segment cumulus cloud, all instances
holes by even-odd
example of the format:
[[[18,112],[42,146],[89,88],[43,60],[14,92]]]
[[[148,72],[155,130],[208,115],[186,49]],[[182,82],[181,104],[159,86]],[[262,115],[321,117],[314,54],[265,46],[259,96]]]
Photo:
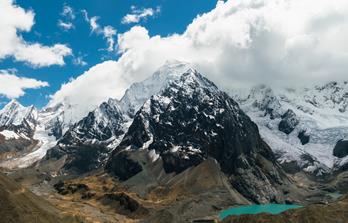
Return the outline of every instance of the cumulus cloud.
[[[116,61],[106,61],[91,68],[75,79],[72,80],[67,83],[62,85],[61,90],[56,93],[52,96],[48,106],[54,106],[58,104],[63,104],[70,114],[74,114],[71,121],[76,122],[101,103],[110,97],[121,97],[123,92],[115,90],[115,86],[119,86],[121,89],[125,89],[128,85],[128,81],[124,77]],[[110,83],[112,84],[105,84]]]
[[[47,82],[40,81],[35,79],[20,77],[17,76],[13,71],[7,70],[0,70],[0,95],[4,96],[11,99],[16,98],[17,98],[24,95],[25,93],[25,89],[35,89],[43,87],[49,86]]]
[[[114,38],[117,32],[117,30],[113,27],[109,25],[103,27],[98,24],[99,17],[96,16],[89,18],[88,13],[86,10],[82,10],[82,12],[84,15],[85,20],[89,23],[91,29],[91,33],[95,33],[97,35],[102,35],[105,40],[106,38],[106,40],[108,47],[106,50],[110,52],[114,51],[115,49],[115,42]]]
[[[64,100],[67,104],[71,101],[77,105],[89,104],[83,108],[90,109],[110,97],[117,98],[122,96],[125,90],[132,82],[141,80],[149,76],[162,64],[168,59],[175,59],[189,62],[202,73],[226,90],[262,83],[277,86],[305,84],[335,80],[342,80],[347,78],[348,62],[348,46],[345,42],[348,38],[348,1],[344,0],[232,0],[224,2],[219,0],[214,10],[196,17],[187,27],[184,33],[165,36],[150,36],[147,29],[138,25],[124,33],[118,35],[118,49],[120,56],[117,61],[109,61],[98,65],[74,80],[64,85],[52,98],[51,103],[56,103]],[[83,98],[83,102],[79,103],[79,98]]]
[[[123,17],[121,23],[123,24],[138,23],[142,20],[146,20],[147,18],[152,17],[159,13],[160,13],[161,9],[159,6],[155,8],[147,8],[139,9],[135,6],[131,6],[131,13],[128,14]]]
[[[53,65],[64,65],[64,57],[72,54],[72,50],[64,44],[56,44],[52,46],[45,46],[39,43],[27,43],[20,34],[20,32],[29,32],[34,24],[34,11],[26,11],[19,6],[14,4],[13,0],[0,0],[0,60],[8,57],[12,57],[17,61],[25,62],[35,67],[41,67]]]

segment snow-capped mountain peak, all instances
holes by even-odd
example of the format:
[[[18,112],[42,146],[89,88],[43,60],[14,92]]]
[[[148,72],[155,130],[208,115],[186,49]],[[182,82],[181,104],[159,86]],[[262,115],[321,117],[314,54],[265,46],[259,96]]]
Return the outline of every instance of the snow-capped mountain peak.
[[[182,62],[176,61],[167,61],[164,65],[157,70],[153,75],[143,81],[132,84],[126,91],[124,96],[120,99],[120,105],[122,108],[128,115],[133,116],[135,113],[150,96],[155,94],[159,92],[163,87],[171,81],[180,78],[181,75],[191,68],[190,64]]]
[[[36,108],[33,106],[26,107],[22,105],[17,101],[14,99],[4,106],[4,108],[0,110],[0,126],[19,126],[23,124],[25,121],[28,126],[29,127],[33,129],[35,128],[35,123],[37,119],[38,112]]]
[[[87,144],[107,145],[114,148],[118,143],[131,122],[134,115],[148,98],[157,93],[165,86],[169,84],[170,82],[180,78],[186,71],[190,70],[189,64],[176,61],[167,61],[164,65],[157,70],[153,75],[143,81],[132,84],[127,90],[121,100],[113,99],[111,98],[104,102],[80,121],[70,127],[59,142],[59,144],[63,146]]]

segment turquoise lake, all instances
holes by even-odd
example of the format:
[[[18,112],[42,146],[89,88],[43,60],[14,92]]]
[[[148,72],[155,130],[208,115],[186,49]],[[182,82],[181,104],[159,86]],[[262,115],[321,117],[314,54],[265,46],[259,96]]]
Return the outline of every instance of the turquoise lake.
[[[225,210],[220,212],[219,217],[221,219],[223,219],[228,216],[235,215],[252,214],[267,213],[274,214],[278,214],[287,210],[301,207],[303,206],[297,205],[277,204],[266,204],[264,205],[249,205],[236,207]]]

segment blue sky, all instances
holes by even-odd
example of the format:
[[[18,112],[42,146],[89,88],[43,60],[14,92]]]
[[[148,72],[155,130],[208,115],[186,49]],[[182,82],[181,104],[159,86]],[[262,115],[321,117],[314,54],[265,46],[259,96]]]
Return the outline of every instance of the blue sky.
[[[184,32],[186,27],[197,15],[212,10],[216,5],[216,0],[159,0],[151,1],[143,0],[139,1],[113,0],[92,0],[54,1],[24,0],[17,0],[15,3],[26,10],[32,10],[35,14],[35,23],[29,32],[20,32],[26,42],[37,42],[43,45],[49,46],[59,43],[65,44],[72,49],[73,56],[68,56],[64,59],[65,65],[54,65],[46,67],[34,67],[24,62],[17,62],[11,57],[0,60],[0,69],[5,70],[12,69],[16,69],[17,76],[26,77],[48,82],[50,86],[37,89],[29,89],[25,90],[25,94],[17,99],[24,105],[28,105],[33,104],[39,107],[44,106],[49,100],[47,96],[52,94],[58,90],[62,83],[68,82],[70,78],[75,78],[91,67],[105,60],[118,58],[116,50],[109,53],[106,49],[108,46],[106,40],[103,36],[91,32],[91,29],[81,10],[87,10],[89,18],[96,16],[100,18],[97,21],[101,27],[110,26],[117,30],[117,33],[124,33],[137,23],[127,24],[121,23],[123,17],[132,11],[131,7],[134,6],[139,11],[149,8],[155,9],[160,8],[160,12],[136,24],[146,27],[149,32],[150,36],[157,35],[166,36],[175,33],[180,33]],[[59,20],[72,22],[74,28],[66,31],[57,25]],[[62,15],[63,7],[68,6],[73,9],[74,19]],[[80,57],[86,64],[77,64],[73,61]],[[10,100],[3,96],[0,99],[3,103]],[[116,36],[114,38],[116,42]]]

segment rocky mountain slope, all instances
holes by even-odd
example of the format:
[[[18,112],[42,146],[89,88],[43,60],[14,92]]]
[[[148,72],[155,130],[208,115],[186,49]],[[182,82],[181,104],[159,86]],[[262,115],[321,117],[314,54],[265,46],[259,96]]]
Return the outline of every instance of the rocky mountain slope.
[[[73,217],[68,217],[45,200],[35,195],[28,190],[9,178],[5,174],[0,173],[0,210],[1,222],[14,223],[45,223],[64,222],[69,223],[75,222],[79,222],[78,219],[74,219]]]
[[[250,119],[228,95],[220,90],[211,82],[191,68],[177,80],[170,82],[168,86],[145,102],[141,108],[136,114],[132,123],[119,146],[114,151],[107,165],[107,170],[123,180],[127,180],[142,171],[146,162],[137,156],[140,150],[145,150],[151,163],[158,159],[162,160],[165,173],[179,173],[192,166],[196,166],[209,157],[215,158],[220,165],[223,172],[229,176],[230,182],[236,190],[246,197],[257,202],[269,202],[281,199],[282,193],[280,186],[288,183],[288,179],[278,165],[270,148],[260,137],[257,126]]]

